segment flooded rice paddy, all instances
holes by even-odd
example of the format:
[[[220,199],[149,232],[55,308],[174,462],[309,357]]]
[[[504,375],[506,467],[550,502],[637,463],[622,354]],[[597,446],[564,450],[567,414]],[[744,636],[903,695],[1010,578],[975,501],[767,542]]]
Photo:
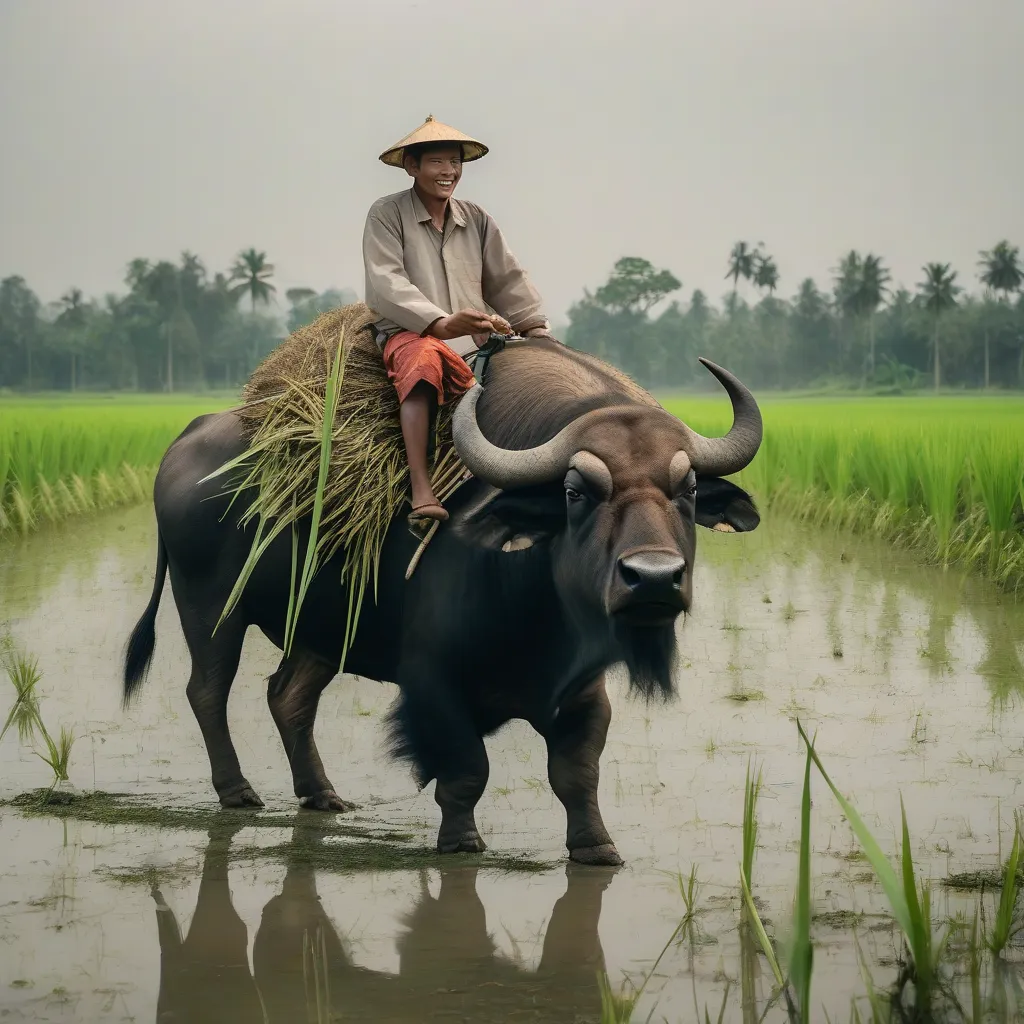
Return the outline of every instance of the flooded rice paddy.
[[[154,559],[152,511],[142,506],[0,546],[0,616],[20,648],[39,658],[41,714],[51,731],[75,729],[69,776],[79,791],[128,794],[87,800],[58,814],[11,806],[0,807],[0,1017],[27,1021],[599,1021],[598,971],[606,969],[613,986],[647,973],[684,912],[677,876],[696,865],[699,890],[695,922],[662,958],[637,1007],[635,1020],[717,1020],[758,1020],[772,991],[771,971],[739,925],[738,869],[745,774],[750,756],[765,770],[752,886],[770,930],[784,939],[796,884],[803,754],[795,721],[817,730],[817,750],[836,783],[853,801],[888,853],[896,851],[902,792],[919,872],[934,881],[934,918],[972,917],[980,896],[940,884],[955,873],[996,869],[1007,850],[1024,771],[1024,610],[980,582],[922,567],[886,547],[776,521],[745,537],[700,536],[694,614],[681,630],[680,700],[651,709],[625,699],[621,679],[611,686],[615,711],[600,784],[605,820],[627,864],[619,870],[566,865],[563,812],[547,784],[543,741],[518,722],[488,740],[492,778],[476,817],[491,852],[474,859],[433,855],[438,812],[431,795],[381,755],[382,721],[394,688],[349,677],[337,678],[323,696],[318,722],[319,749],[341,795],[362,805],[349,816],[297,812],[283,750],[266,706],[264,679],[278,662],[269,642],[251,632],[228,710],[243,769],[268,806],[262,813],[220,812],[212,795],[205,750],[185,695],[188,661],[168,589],[158,617],[155,667],[136,707],[120,710],[119,652],[151,589]],[[834,801],[818,777],[813,780],[814,1005],[843,1021],[863,988],[855,934],[878,986],[894,981],[901,942],[884,898]],[[50,769],[10,731],[0,746],[0,799],[47,785]],[[14,693],[1,679],[3,714]],[[785,1019],[778,1005],[765,1019]]]

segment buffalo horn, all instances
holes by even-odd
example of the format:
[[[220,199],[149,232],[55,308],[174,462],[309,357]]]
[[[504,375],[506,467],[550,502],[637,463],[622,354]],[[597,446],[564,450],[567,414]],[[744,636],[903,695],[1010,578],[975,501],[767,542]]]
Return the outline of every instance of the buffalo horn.
[[[491,443],[483,434],[477,421],[476,407],[484,388],[478,383],[460,401],[453,415],[453,438],[456,450],[468,470],[475,476],[503,490],[525,487],[557,479],[565,473],[570,460],[577,450],[575,439],[579,432],[578,421],[569,424],[550,440],[535,448],[523,450],[505,450]]]
[[[733,374],[702,356],[699,360],[719,381],[728,393],[732,405],[734,421],[727,435],[717,438],[707,438],[687,427],[688,437],[685,447],[695,473],[711,476],[725,476],[738,472],[751,462],[759,449],[763,434],[762,418],[756,401],[750,392]]]

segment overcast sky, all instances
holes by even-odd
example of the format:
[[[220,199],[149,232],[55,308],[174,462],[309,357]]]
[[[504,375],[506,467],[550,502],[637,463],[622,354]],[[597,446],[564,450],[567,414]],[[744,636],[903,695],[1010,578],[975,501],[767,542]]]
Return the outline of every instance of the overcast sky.
[[[362,293],[361,236],[366,209],[376,197],[407,187],[405,174],[378,163],[377,154],[431,114],[489,143],[491,155],[467,167],[457,195],[481,202],[496,218],[557,318],[622,255],[640,255],[674,271],[685,285],[722,295],[727,252],[735,240],[763,241],[779,262],[784,296],[809,274],[825,285],[840,253],[852,247],[882,253],[898,281],[913,287],[926,260],[951,261],[973,285],[977,252],[1005,236],[1024,245],[1024,0],[314,0],[0,0],[0,276],[19,272],[47,300],[74,284],[93,296],[119,287],[131,257],[176,258],[183,248],[197,252],[211,269],[225,269],[242,246],[266,249],[280,286],[352,286]]]

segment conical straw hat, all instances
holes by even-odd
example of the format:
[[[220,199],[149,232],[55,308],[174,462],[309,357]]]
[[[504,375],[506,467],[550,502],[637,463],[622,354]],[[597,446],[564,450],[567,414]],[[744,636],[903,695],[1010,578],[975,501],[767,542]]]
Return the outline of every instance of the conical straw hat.
[[[463,163],[479,159],[488,153],[488,147],[467,135],[434,119],[432,115],[428,115],[426,122],[381,154],[379,159],[388,166],[403,167],[405,147],[426,143],[456,143],[461,145],[463,154]]]

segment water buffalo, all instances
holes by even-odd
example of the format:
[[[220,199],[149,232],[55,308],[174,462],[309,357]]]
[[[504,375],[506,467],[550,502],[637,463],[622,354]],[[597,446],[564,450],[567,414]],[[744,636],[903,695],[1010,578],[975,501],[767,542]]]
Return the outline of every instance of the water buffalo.
[[[632,689],[647,697],[672,695],[677,619],[690,607],[697,525],[736,533],[754,529],[760,520],[751,496],[723,478],[752,460],[763,436],[760,412],[750,392],[726,370],[702,361],[727,389],[735,423],[724,438],[705,438],[663,409],[649,394],[601,360],[540,338],[510,345],[491,359],[485,388],[476,387],[458,404],[453,424],[455,446],[473,476],[448,503],[452,521],[437,533],[408,583],[404,573],[418,544],[399,515],[384,541],[376,601],[366,601],[343,670],[400,686],[389,724],[393,755],[410,763],[421,787],[433,780],[441,817],[439,852],[484,850],[473,816],[490,770],[483,738],[513,718],[526,719],[547,741],[550,785],[568,813],[567,846],[572,860],[594,864],[621,864],[597,806],[599,763],[611,717],[603,673],[624,662]],[[225,711],[246,630],[255,625],[280,649],[289,596],[291,540],[284,534],[265,552],[235,609],[214,634],[215,625],[252,544],[252,528],[241,530],[218,481],[200,482],[246,447],[240,419],[230,411],[195,419],[166,452],[155,482],[158,552],[153,597],[125,647],[125,702],[140,687],[155,645],[155,618],[167,570],[193,664],[187,693],[208,749],[214,786],[224,807],[263,806],[240,769]],[[346,810],[325,772],[312,735],[320,693],[338,672],[347,610],[337,558],[312,581],[291,651],[268,681],[268,702],[291,765],[296,796],[311,809]]]

